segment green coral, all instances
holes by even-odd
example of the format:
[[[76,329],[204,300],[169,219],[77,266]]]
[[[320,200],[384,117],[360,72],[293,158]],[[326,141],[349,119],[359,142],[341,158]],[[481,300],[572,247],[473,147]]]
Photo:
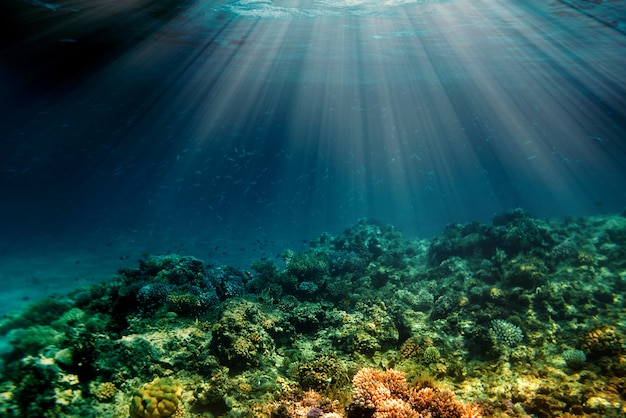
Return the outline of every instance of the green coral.
[[[326,355],[321,355],[312,360],[299,363],[296,368],[296,378],[303,390],[314,390],[320,392],[339,386],[337,385],[345,384],[348,379],[348,375],[347,368],[340,359],[334,356]]]
[[[373,303],[368,303],[358,302],[355,307],[355,312],[351,314],[338,312],[342,317],[342,326],[332,333],[336,341],[336,347],[347,353],[352,353],[356,352],[372,356],[376,351],[385,350],[397,346],[399,336],[399,332],[393,319],[391,316],[385,303],[381,302]]]
[[[501,350],[504,349],[515,348],[522,341],[524,336],[522,330],[517,326],[504,320],[498,319],[492,321],[489,330],[490,335],[496,348]]]
[[[441,354],[438,348],[437,348],[433,346],[430,346],[425,348],[423,355],[423,361],[428,364],[437,363],[441,361]]]
[[[305,253],[299,254],[289,251],[284,254],[286,268],[283,277],[283,283],[287,290],[298,293],[301,297],[306,298],[315,293],[324,286],[329,276],[329,265],[324,251],[310,250]]]
[[[566,363],[569,368],[574,369],[581,369],[586,361],[586,356],[584,351],[575,349],[569,349],[562,352],[561,356]]]
[[[72,301],[68,299],[61,299],[49,297],[35,302],[28,305],[23,312],[10,314],[0,322],[0,335],[4,335],[12,329],[23,328],[27,328],[34,325],[43,326],[49,325],[56,320],[68,310],[72,305]]]
[[[63,340],[64,334],[49,326],[34,325],[25,329],[15,329],[9,332],[7,338],[13,347],[14,351],[22,355],[26,354],[35,355],[44,347],[57,345]]]
[[[191,256],[183,256],[176,254],[166,254],[168,255],[148,256],[145,260],[140,260],[140,264],[138,268],[130,268],[120,270],[121,275],[127,282],[131,283],[143,280],[159,283],[178,285],[187,284],[197,286],[201,286],[206,276],[206,267],[204,263],[196,258]]]
[[[167,295],[167,301],[169,310],[183,315],[196,315],[200,314],[204,311],[202,302],[198,296],[190,293],[179,292],[175,293],[171,293]]]

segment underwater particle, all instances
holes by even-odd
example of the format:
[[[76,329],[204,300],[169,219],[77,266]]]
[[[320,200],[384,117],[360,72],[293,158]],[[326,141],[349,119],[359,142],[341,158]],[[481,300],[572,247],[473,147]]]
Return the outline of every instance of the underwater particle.
[[[171,416],[175,412],[178,407],[182,393],[182,387],[178,385],[170,378],[158,378],[143,388],[135,391],[133,394],[129,411],[131,418],[155,418]]]
[[[569,349],[562,352],[561,356],[566,363],[569,368],[575,369],[579,369],[583,366],[586,361],[586,356],[584,351],[575,349]]]
[[[523,333],[521,329],[515,325],[507,321],[499,319],[491,320],[491,325],[489,329],[489,333],[493,341],[497,348],[513,348],[523,340]]]

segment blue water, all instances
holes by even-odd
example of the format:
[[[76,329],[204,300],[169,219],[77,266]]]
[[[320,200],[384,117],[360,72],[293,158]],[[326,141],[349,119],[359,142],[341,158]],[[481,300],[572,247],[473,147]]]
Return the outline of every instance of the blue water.
[[[63,267],[73,283],[88,276],[98,279],[114,274],[114,265],[134,262],[143,253],[183,252],[213,263],[246,265],[254,258],[276,256],[283,248],[296,248],[325,231],[336,233],[363,216],[395,225],[408,236],[433,237],[449,222],[490,221],[494,214],[519,206],[540,217],[578,216],[620,212],[626,205],[626,5],[621,1],[372,0],[268,1],[139,1],[134,3],[10,1],[3,7],[1,24],[12,33],[1,42],[0,81],[1,114],[0,193],[1,243],[0,280],[18,287],[44,287],[47,269]],[[32,271],[29,260],[43,257],[48,260]]]

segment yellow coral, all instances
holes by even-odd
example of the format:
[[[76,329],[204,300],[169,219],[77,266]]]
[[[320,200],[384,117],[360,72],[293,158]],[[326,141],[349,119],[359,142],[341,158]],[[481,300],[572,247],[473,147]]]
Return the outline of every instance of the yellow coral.
[[[177,410],[182,392],[182,388],[169,378],[156,379],[145,387],[134,392],[129,412],[132,418],[157,418],[170,416]]]
[[[590,266],[594,266],[596,264],[595,260],[591,254],[583,252],[579,252],[577,257],[579,264],[584,265]]]
[[[101,402],[106,402],[111,400],[115,396],[116,390],[115,385],[111,382],[103,382],[98,385],[95,389],[93,393],[96,398]]]
[[[489,294],[492,300],[493,299],[498,299],[502,297],[503,296],[503,292],[501,289],[494,287],[490,289]]]
[[[623,352],[623,341],[621,336],[613,325],[605,325],[587,333],[583,340],[581,348],[588,355],[598,357],[606,355],[615,355]]]

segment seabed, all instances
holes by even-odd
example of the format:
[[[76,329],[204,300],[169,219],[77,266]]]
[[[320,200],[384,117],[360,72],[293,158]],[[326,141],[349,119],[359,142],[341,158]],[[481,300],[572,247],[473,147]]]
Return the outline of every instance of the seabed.
[[[624,341],[626,270],[626,214],[566,219],[537,219],[519,208],[493,217],[492,225],[473,223],[449,225],[441,235],[429,240],[407,239],[395,227],[364,219],[346,228],[342,235],[324,234],[312,241],[306,252],[285,251],[280,258],[255,260],[247,270],[207,265],[194,257],[178,254],[148,255],[135,267],[122,269],[111,280],[78,289],[65,296],[41,300],[1,320],[0,329],[11,344],[11,351],[4,354],[0,377],[0,415],[7,417],[440,417],[623,417],[626,413],[626,365]]]

